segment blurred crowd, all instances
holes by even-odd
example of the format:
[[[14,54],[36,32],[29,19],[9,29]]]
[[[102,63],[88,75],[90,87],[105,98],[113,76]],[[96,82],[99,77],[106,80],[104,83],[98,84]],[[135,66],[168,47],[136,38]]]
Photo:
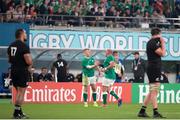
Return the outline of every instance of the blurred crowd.
[[[5,16],[1,15],[1,19],[4,21],[9,22],[19,21],[17,22],[25,21],[29,23],[42,24],[43,20],[47,19],[47,24],[58,24],[54,21],[63,20],[61,19],[68,21],[68,24],[76,26],[77,25],[84,24],[92,26],[97,26],[97,24],[100,26],[106,26],[101,22],[105,20],[106,24],[111,25],[111,22],[121,22],[123,26],[127,27],[132,26],[128,24],[133,22],[138,26],[137,22],[149,22],[152,17],[159,20],[151,20],[151,22],[157,23],[158,22],[162,23],[166,23],[170,22],[165,18],[178,18],[180,15],[180,0],[0,0],[0,13],[5,13]],[[65,15],[65,17],[54,16],[52,17],[44,17],[48,14],[49,15]],[[132,20],[134,19],[127,18],[121,19],[121,17],[136,17],[139,19]],[[86,18],[80,18],[77,16],[86,16]],[[103,18],[108,15],[110,17]],[[95,16],[93,17],[87,17],[89,16]]]

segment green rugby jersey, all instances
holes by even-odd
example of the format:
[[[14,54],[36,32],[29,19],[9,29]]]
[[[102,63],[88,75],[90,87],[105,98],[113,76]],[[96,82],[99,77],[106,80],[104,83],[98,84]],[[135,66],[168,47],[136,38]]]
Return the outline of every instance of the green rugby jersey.
[[[93,77],[95,72],[95,69],[93,68],[90,69],[86,67],[89,65],[91,66],[94,65],[95,61],[94,58],[90,57],[91,58],[85,57],[84,57],[82,61],[82,72],[85,76],[89,77]]]
[[[105,73],[105,78],[115,80],[116,79],[116,75],[114,69],[115,68],[110,68],[106,70]],[[109,57],[108,55],[103,64],[104,68],[109,66],[110,64],[110,62],[115,61],[115,59],[113,55],[109,55]]]

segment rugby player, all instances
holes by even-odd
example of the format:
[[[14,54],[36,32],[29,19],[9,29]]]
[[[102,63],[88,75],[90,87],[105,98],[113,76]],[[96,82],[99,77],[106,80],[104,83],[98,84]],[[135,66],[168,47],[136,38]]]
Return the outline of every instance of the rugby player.
[[[103,106],[104,108],[107,104],[107,94],[109,94],[113,96],[118,102],[118,106],[121,106],[122,102],[122,98],[121,100],[116,93],[112,90],[111,91],[111,87],[114,83],[116,78],[115,69],[114,71],[115,63],[115,59],[113,55],[111,54],[113,53],[112,50],[108,49],[105,54],[106,54],[106,58],[103,64],[104,69],[103,67],[102,71],[104,72],[104,80],[102,82],[103,99]]]
[[[138,117],[149,117],[146,112],[147,105],[151,102],[153,106],[153,118],[164,118],[158,111],[158,106],[157,99],[158,91],[160,86],[161,72],[161,57],[165,56],[166,52],[165,46],[165,42],[161,35],[161,30],[158,28],[153,28],[151,31],[152,38],[148,41],[146,48],[147,56],[148,60],[147,75],[149,80],[150,90],[144,101],[143,105],[138,114]]]
[[[95,69],[98,67],[99,63],[99,62],[94,60],[94,59],[91,55],[91,50],[89,49],[84,49],[83,51],[84,57],[82,61],[82,79],[83,89],[83,93],[84,107],[88,107],[87,98],[88,100],[88,87],[90,84],[93,93],[92,94],[94,103],[93,106],[95,107],[99,106],[98,105],[96,101],[97,94],[96,93],[96,84]]]
[[[16,91],[16,98],[14,106],[15,107],[14,109],[13,118],[18,119],[23,119],[28,118],[23,112],[21,107],[23,103],[24,97],[25,92],[28,85],[29,75],[28,67],[32,65],[32,58],[30,53],[30,49],[29,48],[25,43],[27,40],[27,38],[26,31],[22,29],[18,29],[15,33],[16,40],[13,43],[12,42],[8,48],[7,52],[8,54],[9,62],[11,65],[11,74],[13,86],[15,87]]]

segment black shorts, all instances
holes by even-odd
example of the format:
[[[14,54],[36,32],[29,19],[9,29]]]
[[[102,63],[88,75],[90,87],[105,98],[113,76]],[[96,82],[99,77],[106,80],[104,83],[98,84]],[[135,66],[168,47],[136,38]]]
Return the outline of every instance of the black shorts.
[[[29,73],[27,69],[12,69],[11,71],[12,83],[14,87],[27,87],[28,85],[28,83],[27,83],[29,80]]]
[[[161,74],[161,66],[157,64],[148,64],[147,70],[147,74],[149,81],[149,83],[153,83],[160,82]]]

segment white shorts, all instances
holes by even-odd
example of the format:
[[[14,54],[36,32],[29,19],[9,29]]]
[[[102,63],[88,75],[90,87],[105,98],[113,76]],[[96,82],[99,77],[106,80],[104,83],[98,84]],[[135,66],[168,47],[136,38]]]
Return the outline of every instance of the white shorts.
[[[104,78],[102,82],[103,87],[104,86],[107,86],[108,87],[113,85],[115,81],[116,80],[105,78]]]
[[[95,76],[91,77],[87,77],[83,75],[82,84],[88,86],[86,85],[96,84],[96,77]]]

